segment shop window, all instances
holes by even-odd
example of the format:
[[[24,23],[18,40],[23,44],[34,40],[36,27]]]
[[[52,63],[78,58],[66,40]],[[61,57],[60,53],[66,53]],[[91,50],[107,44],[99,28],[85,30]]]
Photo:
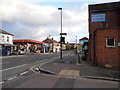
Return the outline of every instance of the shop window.
[[[107,47],[115,47],[115,38],[107,38],[106,43],[107,43]]]
[[[7,35],[7,42],[9,42],[9,37]]]

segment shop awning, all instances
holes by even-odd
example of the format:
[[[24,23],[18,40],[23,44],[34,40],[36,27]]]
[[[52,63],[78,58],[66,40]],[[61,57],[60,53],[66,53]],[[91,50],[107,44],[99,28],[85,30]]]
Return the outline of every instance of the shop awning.
[[[13,40],[13,42],[30,42],[42,44],[44,44],[46,43],[35,40],[31,40],[25,39],[21,39],[19,40]]]

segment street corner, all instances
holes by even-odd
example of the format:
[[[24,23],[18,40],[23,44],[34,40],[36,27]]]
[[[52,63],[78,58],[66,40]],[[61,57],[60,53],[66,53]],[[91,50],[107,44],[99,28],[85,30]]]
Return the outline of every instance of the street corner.
[[[49,70],[42,68],[43,65],[47,65],[46,64],[51,62],[55,60],[56,59],[54,59],[47,61],[43,60],[43,62],[39,64],[37,64],[29,68],[29,70],[30,70],[37,74],[41,73],[44,74],[48,74],[55,75],[57,74]],[[44,61],[45,61],[45,62],[44,63]]]

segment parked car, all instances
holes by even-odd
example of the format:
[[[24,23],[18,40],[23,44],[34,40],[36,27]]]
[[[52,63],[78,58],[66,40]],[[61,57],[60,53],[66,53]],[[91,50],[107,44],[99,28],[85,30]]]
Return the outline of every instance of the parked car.
[[[21,55],[25,54],[25,52],[21,50],[18,50],[18,54]]]

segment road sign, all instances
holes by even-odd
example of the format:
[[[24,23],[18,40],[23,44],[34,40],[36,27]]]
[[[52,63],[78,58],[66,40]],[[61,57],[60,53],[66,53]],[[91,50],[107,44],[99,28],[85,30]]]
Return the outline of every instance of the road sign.
[[[82,50],[82,44],[79,44],[77,50],[83,51]]]
[[[67,33],[60,33],[60,35],[67,35]]]

